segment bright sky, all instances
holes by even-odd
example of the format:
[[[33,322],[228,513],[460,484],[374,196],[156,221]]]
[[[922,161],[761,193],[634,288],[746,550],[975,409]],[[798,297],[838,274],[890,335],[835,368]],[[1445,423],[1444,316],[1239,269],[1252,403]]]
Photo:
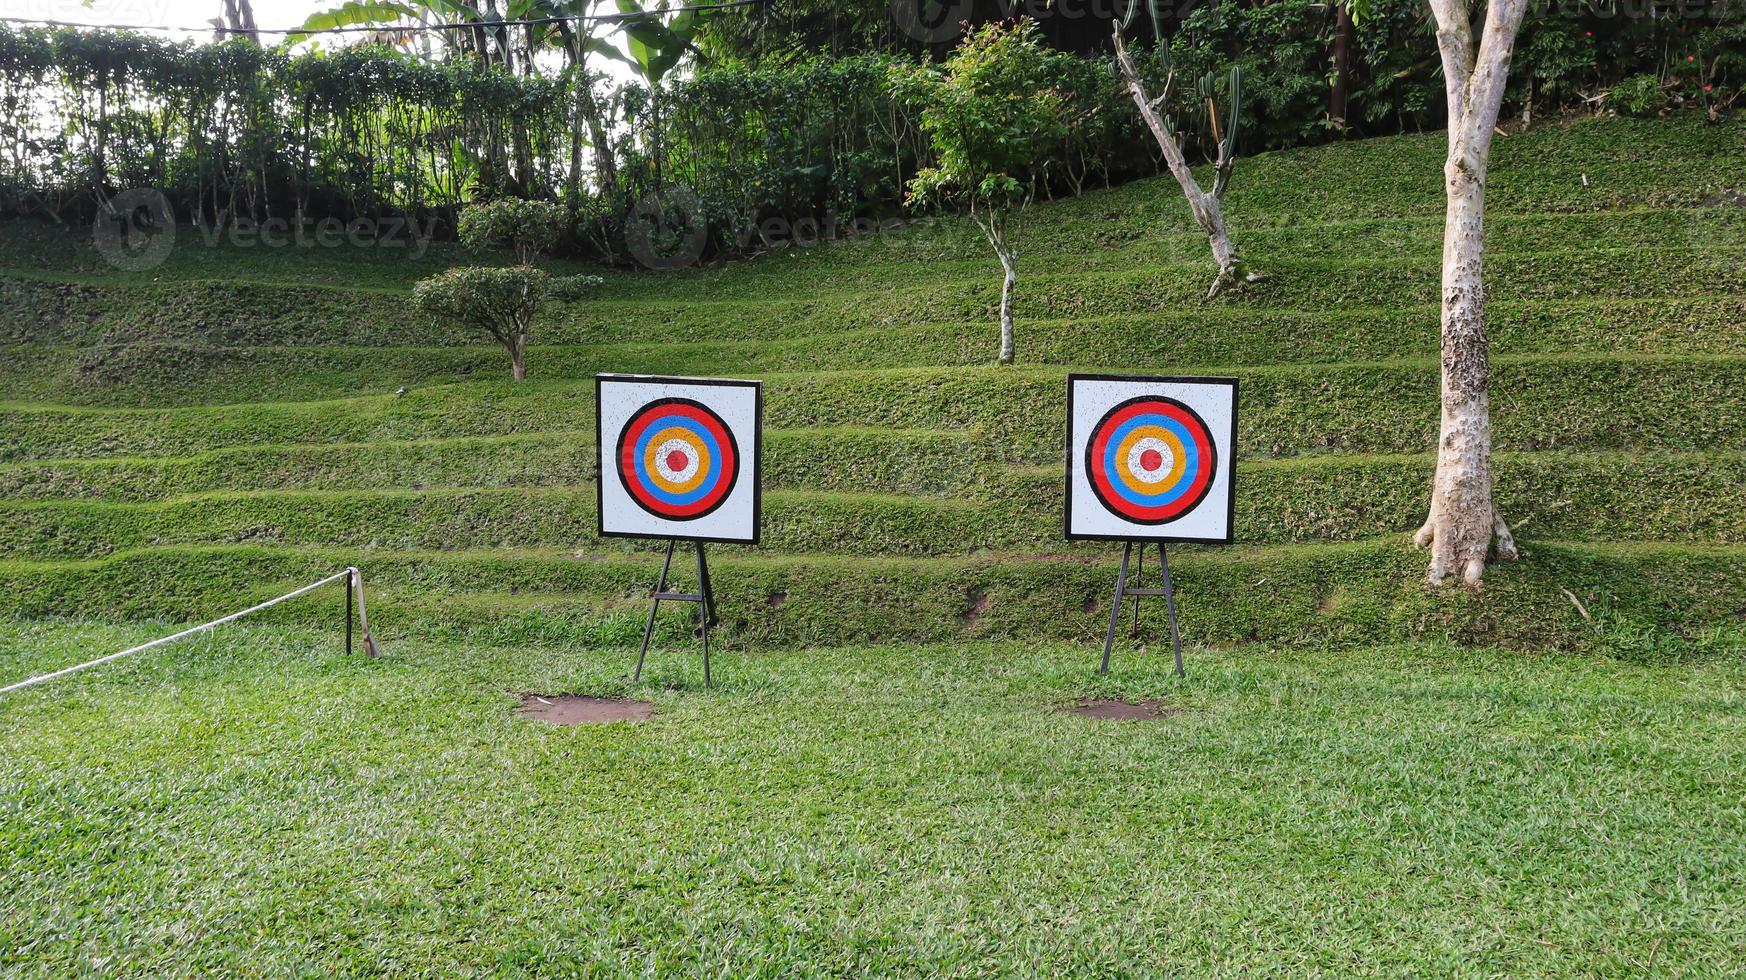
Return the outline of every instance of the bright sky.
[[[203,27],[212,19],[223,16],[223,0],[0,0],[0,16],[82,23],[136,26]],[[344,0],[254,0],[252,6],[257,24],[260,28],[289,28],[298,26],[312,13],[338,6]],[[594,58],[590,65],[619,79],[630,77],[626,66],[608,59]],[[169,37],[209,41],[214,38],[208,29],[193,33],[185,31],[157,32]],[[279,35],[267,35],[262,39],[270,45],[279,39]]]
[[[117,25],[160,25],[182,27],[200,27],[213,18],[222,16],[222,0],[0,0],[0,10],[5,16]],[[257,0],[253,5],[257,22],[261,27],[290,27],[298,25],[314,11],[337,5],[337,0]],[[210,39],[211,35],[176,32],[173,36],[180,38]]]

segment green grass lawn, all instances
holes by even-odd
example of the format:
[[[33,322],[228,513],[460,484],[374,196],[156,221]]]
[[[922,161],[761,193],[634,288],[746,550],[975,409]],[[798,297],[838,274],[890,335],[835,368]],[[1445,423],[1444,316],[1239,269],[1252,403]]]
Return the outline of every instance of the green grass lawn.
[[[1746,666],[1739,657],[1653,664],[1418,645],[1342,650],[1193,649],[1187,681],[1170,677],[1165,652],[1122,652],[1110,678],[1095,677],[1095,645],[980,644],[723,654],[715,691],[702,691],[697,659],[685,646],[658,650],[642,688],[625,682],[634,650],[463,646],[402,638],[380,660],[345,659],[333,630],[238,628],[0,699],[0,972],[25,976],[382,973],[988,974],[1191,974],[1730,975],[1746,969]],[[158,634],[157,626],[16,623],[0,626],[0,681],[9,681]],[[514,691],[636,693],[658,706],[642,725],[554,727],[513,717]],[[1158,722],[1095,722],[1052,710],[1087,695],[1164,699],[1180,713]]]
[[[0,232],[0,685],[266,600],[349,565],[362,566],[389,656],[372,662],[339,654],[337,594],[311,595],[221,634],[0,699],[0,976],[301,974],[1206,974],[1746,974],[1746,494],[1746,209],[1746,127],[1682,119],[1564,122],[1499,139],[1488,188],[1487,272],[1497,496],[1524,549],[1476,589],[1428,593],[1406,535],[1424,519],[1436,435],[1441,133],[1347,142],[1243,160],[1226,207],[1239,246],[1268,279],[1206,302],[1207,246],[1168,177],[1038,205],[1023,222],[1017,366],[992,366],[999,267],[968,221],[915,222],[890,234],[665,275],[611,270],[601,299],[542,307],[525,384],[511,383],[498,348],[412,313],[411,283],[451,264],[493,260],[464,253],[208,247],[186,236],[158,270],[122,274],[101,263],[82,229],[9,221]],[[1092,674],[1115,573],[1112,547],[1059,539],[1064,378],[1071,369],[1240,377],[1235,548],[1172,550],[1192,674],[1173,680],[1165,656],[1123,654],[1109,679]],[[711,551],[723,616],[719,689],[705,692],[678,613],[665,619],[649,685],[625,686],[659,555],[594,535],[595,371],[761,377],[767,393],[764,545]],[[637,693],[658,707],[643,725],[557,729],[514,718],[515,691]],[[1085,695],[1164,699],[1179,712],[1154,723],[1086,721],[1053,710]]]

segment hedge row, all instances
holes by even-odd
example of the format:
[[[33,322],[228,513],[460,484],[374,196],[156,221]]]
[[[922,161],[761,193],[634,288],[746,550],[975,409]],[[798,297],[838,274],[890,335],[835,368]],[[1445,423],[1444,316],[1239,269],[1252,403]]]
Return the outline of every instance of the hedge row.
[[[595,538],[595,490],[588,483],[495,489],[315,490],[204,494],[156,504],[96,501],[0,502],[0,555],[41,559],[96,557],[149,545],[244,542],[423,550],[488,548],[576,550],[578,554],[625,550],[627,544]],[[1495,469],[1499,503],[1527,543],[1540,538],[1607,541],[1641,540],[1746,543],[1746,456],[1739,454],[1555,454],[1502,455]],[[1061,533],[1062,480],[1059,467],[987,473],[961,463],[958,467],[987,480],[989,495],[952,498],[778,489],[765,494],[763,549],[778,553],[830,552],[876,555],[962,555],[984,550],[1055,552],[1064,550]],[[1429,457],[1339,457],[1288,461],[1257,461],[1241,470],[1237,483],[1237,535],[1249,544],[1361,540],[1385,531],[1408,531],[1423,520],[1432,466]]]
[[[1593,617],[1606,608],[1670,630],[1695,631],[1746,616],[1746,553],[1735,547],[1540,545],[1519,562],[1495,566],[1481,591],[1423,589],[1423,555],[1391,539],[1350,544],[1178,554],[1172,564],[1187,642],[1358,645],[1425,637],[1522,647],[1580,649],[1597,637]],[[401,555],[245,548],[159,549],[96,563],[0,563],[0,615],[201,619],[283,591],[350,563],[361,562],[371,591],[371,617],[389,636],[476,629],[546,631],[553,640],[619,642],[633,631],[659,563],[652,554],[588,561],[501,555]],[[718,639],[743,647],[1053,637],[1095,641],[1106,624],[1114,574],[1114,556],[936,559],[737,556],[718,548],[711,564],[724,622]],[[338,595],[314,595],[279,608],[279,619],[336,623]],[[1164,617],[1156,608],[1146,619],[1154,639]]]
[[[500,382],[422,389],[406,395],[312,402],[173,409],[116,410],[16,407],[0,411],[0,427],[11,435],[0,460],[179,455],[251,445],[406,440],[592,429],[593,383]],[[1746,360],[1733,357],[1588,357],[1496,358],[1492,392],[1494,436],[1499,450],[1746,450]],[[978,456],[989,463],[1013,465],[1054,461],[1063,443],[1064,370],[1044,367],[985,367],[767,376],[766,424],[774,429],[848,426],[888,429],[979,430],[987,439]],[[1433,449],[1437,415],[1437,366],[1432,361],[1394,361],[1361,364],[1235,368],[1241,383],[1239,450],[1253,458],[1325,453],[1420,453]]]

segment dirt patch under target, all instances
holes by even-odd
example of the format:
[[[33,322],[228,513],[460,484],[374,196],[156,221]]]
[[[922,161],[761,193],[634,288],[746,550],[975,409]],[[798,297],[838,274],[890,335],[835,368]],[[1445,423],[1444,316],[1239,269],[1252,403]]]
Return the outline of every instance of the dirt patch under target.
[[[1145,700],[1137,703],[1117,700],[1101,699],[1086,699],[1074,704],[1059,706],[1056,711],[1090,718],[1116,720],[1158,720],[1177,713],[1177,709],[1168,708],[1162,700]]]
[[[517,710],[518,717],[560,725],[596,724],[645,721],[652,715],[653,706],[650,702],[577,695],[542,695],[529,693],[521,695],[521,704]]]

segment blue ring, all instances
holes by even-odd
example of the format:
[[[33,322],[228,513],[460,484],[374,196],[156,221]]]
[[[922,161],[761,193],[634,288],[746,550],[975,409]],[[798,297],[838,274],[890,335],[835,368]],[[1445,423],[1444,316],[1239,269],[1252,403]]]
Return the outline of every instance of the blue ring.
[[[720,479],[722,469],[719,445],[707,428],[695,420],[684,416],[671,415],[661,417],[647,426],[639,438],[634,450],[633,467],[645,491],[658,500],[672,506],[684,506],[695,502],[711,492]],[[712,471],[696,489],[683,494],[671,494],[654,484],[645,466],[646,448],[655,432],[674,426],[685,428],[695,434],[705,443],[710,455]]]
[[[1104,462],[1105,476],[1111,490],[1128,502],[1143,507],[1161,507],[1169,505],[1187,492],[1197,478],[1200,462],[1199,455],[1193,435],[1178,420],[1162,414],[1147,414],[1134,417],[1116,428],[1112,433],[1107,443]],[[1159,425],[1171,430],[1181,441],[1187,455],[1183,474],[1175,484],[1156,495],[1141,495],[1134,492],[1120,479],[1114,458],[1118,445],[1132,429],[1147,424]]]

